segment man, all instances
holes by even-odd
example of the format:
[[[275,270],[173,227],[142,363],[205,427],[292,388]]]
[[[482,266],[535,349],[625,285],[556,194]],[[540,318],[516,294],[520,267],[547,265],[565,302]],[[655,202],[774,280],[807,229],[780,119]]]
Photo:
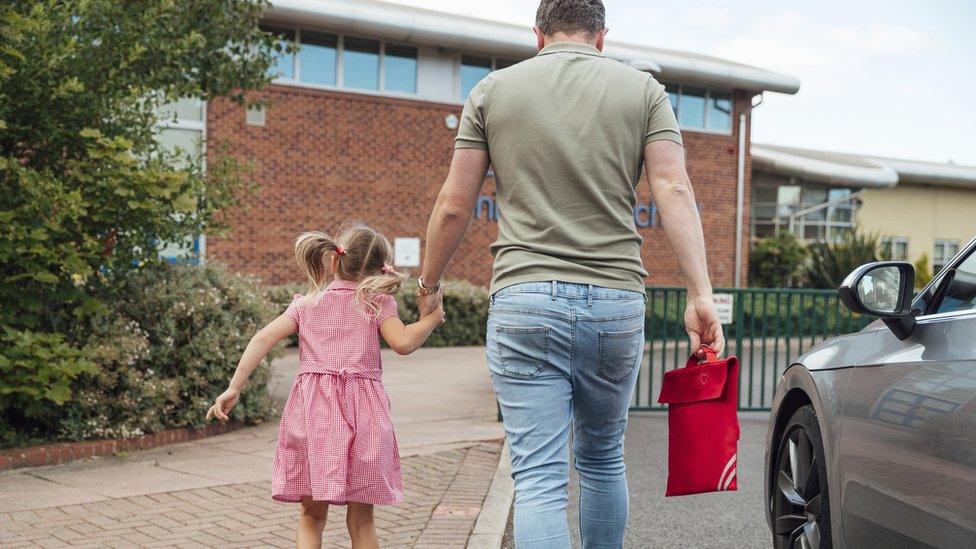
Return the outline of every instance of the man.
[[[580,525],[584,547],[622,547],[628,512],[628,496],[622,450],[627,413],[642,355],[645,295],[639,236],[632,216],[642,164],[646,171],[665,232],[686,279],[689,299],[684,320],[694,349],[702,342],[721,354],[725,342],[712,300],[701,224],[685,166],[681,136],[664,87],[649,75],[602,56],[606,17],[601,0],[541,0],[534,29],[540,51],[536,57],[486,76],[471,92],[464,107],[449,174],[438,197],[429,224],[422,272],[420,308],[425,312],[437,305],[441,276],[464,235],[490,163],[494,169],[499,210],[498,239],[491,247],[494,259],[487,337],[488,363],[510,446],[516,491],[515,536],[519,548],[571,546],[566,516],[569,430],[573,427],[573,450],[581,484]]]

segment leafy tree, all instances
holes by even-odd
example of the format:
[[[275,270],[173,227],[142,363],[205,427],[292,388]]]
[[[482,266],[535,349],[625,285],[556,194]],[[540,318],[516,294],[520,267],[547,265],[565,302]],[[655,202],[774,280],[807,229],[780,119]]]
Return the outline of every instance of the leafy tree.
[[[786,231],[778,231],[775,235],[760,239],[754,243],[750,259],[750,282],[753,287],[775,288],[795,286],[801,274],[804,263],[809,254],[806,247],[793,233]]]
[[[108,309],[101,297],[117,277],[157,261],[160,242],[183,242],[203,232],[221,228],[220,210],[232,204],[244,182],[238,165],[212,150],[206,173],[198,152],[162,150],[156,139],[160,107],[181,98],[228,96],[242,102],[246,91],[266,85],[275,54],[282,49],[278,39],[258,29],[258,21],[268,2],[261,0],[38,0],[0,4],[0,303],[0,417],[0,424],[31,416],[36,407],[24,406],[23,397],[62,403],[70,396],[66,382],[93,367],[81,353],[89,335],[78,326],[89,325],[92,316]]]
[[[812,288],[835,289],[839,287],[844,278],[860,265],[885,259],[887,254],[881,253],[880,236],[873,234],[860,234],[853,230],[845,233],[839,241],[833,242],[820,241],[809,244],[811,260],[808,266],[806,275],[808,283]]]

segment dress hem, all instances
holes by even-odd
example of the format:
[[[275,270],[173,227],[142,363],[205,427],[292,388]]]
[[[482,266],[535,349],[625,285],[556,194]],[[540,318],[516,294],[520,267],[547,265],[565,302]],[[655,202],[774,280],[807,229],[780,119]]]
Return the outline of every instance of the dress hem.
[[[348,503],[357,503],[375,505],[394,505],[402,503],[404,500],[403,496],[385,499],[375,499],[371,501],[366,501],[354,499],[332,499],[328,498],[316,499],[314,494],[303,494],[299,495],[285,494],[272,494],[272,500],[283,503],[301,503],[304,498],[308,497],[312,497],[313,501],[318,501],[325,502],[331,505],[345,505]]]

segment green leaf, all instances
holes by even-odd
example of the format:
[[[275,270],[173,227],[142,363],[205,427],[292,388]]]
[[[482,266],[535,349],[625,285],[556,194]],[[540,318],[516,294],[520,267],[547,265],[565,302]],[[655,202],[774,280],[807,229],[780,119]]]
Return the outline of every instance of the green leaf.
[[[197,206],[197,202],[193,195],[189,193],[184,193],[176,198],[173,203],[175,209],[180,212],[192,212],[196,210]]]
[[[80,137],[95,139],[100,138],[102,135],[101,131],[97,129],[91,128],[86,127],[79,132]]]

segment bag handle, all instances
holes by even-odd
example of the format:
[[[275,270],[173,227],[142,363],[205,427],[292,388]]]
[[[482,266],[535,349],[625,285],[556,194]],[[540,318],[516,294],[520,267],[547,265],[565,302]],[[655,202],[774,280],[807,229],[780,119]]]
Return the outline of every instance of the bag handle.
[[[692,355],[688,360],[686,367],[689,367],[718,361],[716,353],[709,345],[702,344]]]

